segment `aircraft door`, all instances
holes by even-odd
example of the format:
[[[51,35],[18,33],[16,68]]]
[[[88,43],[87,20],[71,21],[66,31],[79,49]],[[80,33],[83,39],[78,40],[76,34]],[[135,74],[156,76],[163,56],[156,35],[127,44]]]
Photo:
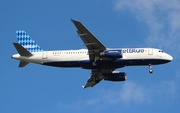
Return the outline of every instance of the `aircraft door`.
[[[42,55],[42,59],[47,59],[47,52],[43,52]]]
[[[153,55],[153,49],[152,48],[148,48],[148,55]]]

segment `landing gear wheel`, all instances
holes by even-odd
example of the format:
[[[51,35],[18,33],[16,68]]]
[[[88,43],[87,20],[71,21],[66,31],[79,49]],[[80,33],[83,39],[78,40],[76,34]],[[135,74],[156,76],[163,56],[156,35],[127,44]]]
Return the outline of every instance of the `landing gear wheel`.
[[[149,70],[149,73],[153,73],[153,70]]]
[[[149,64],[149,73],[153,73],[152,66],[153,65]]]

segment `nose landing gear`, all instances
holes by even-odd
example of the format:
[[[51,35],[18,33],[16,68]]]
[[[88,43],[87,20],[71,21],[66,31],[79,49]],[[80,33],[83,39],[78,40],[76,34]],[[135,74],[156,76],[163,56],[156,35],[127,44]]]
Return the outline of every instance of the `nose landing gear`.
[[[153,74],[151,73],[153,73],[152,66],[153,65],[149,64],[149,73]]]

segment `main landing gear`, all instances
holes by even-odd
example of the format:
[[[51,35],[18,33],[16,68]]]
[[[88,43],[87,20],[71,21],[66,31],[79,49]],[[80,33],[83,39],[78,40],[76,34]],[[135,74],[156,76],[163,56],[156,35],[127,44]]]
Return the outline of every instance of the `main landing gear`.
[[[94,66],[96,66],[97,65],[95,60],[92,64]]]
[[[97,60],[99,60],[99,56],[95,56],[95,58],[92,64],[94,66],[98,65],[96,63]]]
[[[149,73],[153,73],[152,66],[153,65],[149,64]]]

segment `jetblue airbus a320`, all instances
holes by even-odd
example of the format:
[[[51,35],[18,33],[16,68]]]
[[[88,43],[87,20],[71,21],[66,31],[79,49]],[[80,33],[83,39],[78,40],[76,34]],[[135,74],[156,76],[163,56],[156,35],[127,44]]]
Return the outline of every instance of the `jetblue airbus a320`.
[[[152,65],[156,65],[163,64],[167,63],[173,60],[172,56],[164,52],[163,50],[154,48],[108,48],[103,44],[80,22],[76,20],[72,20],[72,21],[77,29],[77,32],[87,48],[88,49],[70,50],[61,50],[45,51],[38,46],[33,39],[31,39],[29,35],[24,31],[22,30],[18,30],[16,31],[16,35],[18,39],[18,43],[13,43],[15,47],[19,54],[16,54],[12,55],[13,60],[14,59],[20,60],[19,67],[23,67],[27,65],[29,63],[34,63],[49,66],[60,67],[64,67],[68,68],[73,67],[77,67],[91,70],[91,75],[86,83],[83,87],[83,88],[92,87],[98,83],[102,80],[113,81],[125,81],[126,79],[126,73],[124,72],[120,72],[114,71],[115,69],[120,68],[127,66],[148,66],[149,68],[149,72],[151,73],[153,72],[152,67]]]

